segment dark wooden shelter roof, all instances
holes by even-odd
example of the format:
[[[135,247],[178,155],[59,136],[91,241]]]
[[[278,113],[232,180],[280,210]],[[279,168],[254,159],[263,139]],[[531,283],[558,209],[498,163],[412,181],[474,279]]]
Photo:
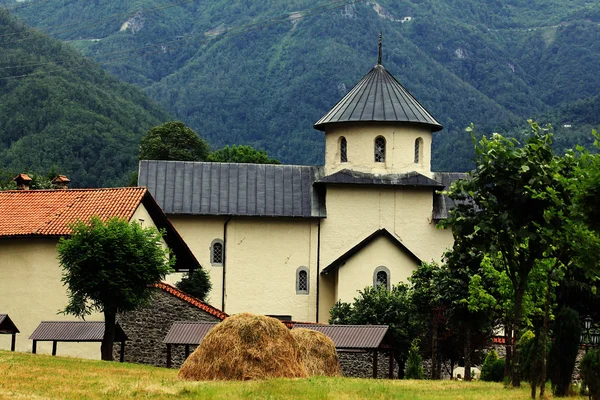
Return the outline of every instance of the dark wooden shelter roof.
[[[166,344],[191,345],[199,345],[205,336],[217,323],[213,322],[177,321],[179,322],[174,322],[163,341]]]
[[[443,128],[441,124],[379,63],[326,114],[314,124],[314,128],[322,131],[326,131],[326,126],[331,124],[365,122],[385,123],[387,122],[417,124],[425,125],[431,127],[432,131],[438,131]]]
[[[320,217],[326,215],[318,194],[312,184],[323,175],[323,168],[313,166],[251,164],[141,160],[139,164],[139,185],[147,187],[166,214],[195,215],[271,216],[276,217]]]
[[[387,325],[336,325],[314,324],[295,324],[292,329],[303,328],[314,330],[329,336],[337,349],[362,350],[388,349],[393,347],[393,341]]]
[[[322,270],[321,274],[326,275],[344,265],[349,259],[376,239],[380,237],[386,237],[411,259],[415,262],[416,265],[420,265],[422,262],[419,258],[386,229],[382,228],[377,230],[346,252]]]
[[[13,334],[20,333],[20,332],[16,326],[7,314],[0,314],[0,334]]]
[[[318,184],[338,184],[373,185],[403,186],[412,187],[428,187],[442,189],[444,185],[417,172],[411,172],[400,174],[391,174],[379,175],[346,169],[344,169],[324,177],[317,181]]]
[[[43,321],[34,331],[28,339],[39,341],[83,342],[97,342],[102,341],[104,335],[105,323],[102,321]],[[117,322],[115,334],[115,342],[122,342],[128,339],[125,333]]]

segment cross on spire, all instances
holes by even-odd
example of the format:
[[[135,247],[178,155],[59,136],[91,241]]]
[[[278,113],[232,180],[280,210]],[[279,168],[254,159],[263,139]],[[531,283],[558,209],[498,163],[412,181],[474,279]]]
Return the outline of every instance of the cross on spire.
[[[382,61],[382,33],[381,31],[379,36],[378,51],[378,60],[377,64],[380,65],[381,65]]]

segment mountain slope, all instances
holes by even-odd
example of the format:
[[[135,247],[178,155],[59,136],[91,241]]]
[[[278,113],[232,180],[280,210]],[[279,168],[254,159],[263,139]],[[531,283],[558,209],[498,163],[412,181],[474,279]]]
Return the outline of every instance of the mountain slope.
[[[45,171],[54,166],[62,173],[67,174],[75,186],[83,187],[126,184],[128,175],[136,168],[138,146],[141,137],[150,127],[168,119],[168,115],[142,92],[131,85],[122,83],[82,56],[69,46],[32,31],[10,17],[6,11],[0,10],[0,145],[0,165],[5,169],[20,171],[26,168],[36,171]]]
[[[186,123],[217,147],[227,144],[248,144],[268,150],[270,155],[289,163],[323,163],[323,136],[311,126],[375,64],[378,32],[384,31],[384,66],[403,83],[446,128],[435,136],[433,166],[437,170],[468,170],[473,146],[463,129],[473,121],[481,132],[513,132],[527,118],[548,116],[558,107],[587,99],[600,91],[600,5],[586,0],[498,0],[493,2],[426,0],[386,0],[354,2],[293,0],[289,2],[237,0],[178,1],[140,0],[133,2],[69,0],[20,3],[14,11],[31,24],[71,43],[120,78],[141,87],[172,114]],[[572,145],[571,131],[560,132],[566,145]]]

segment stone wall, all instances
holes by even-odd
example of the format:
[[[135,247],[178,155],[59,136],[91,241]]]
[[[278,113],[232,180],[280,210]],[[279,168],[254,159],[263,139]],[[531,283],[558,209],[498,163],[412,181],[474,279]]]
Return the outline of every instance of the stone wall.
[[[183,300],[156,287],[154,291],[152,300],[150,304],[133,312],[117,314],[117,320],[129,338],[125,347],[125,361],[135,363],[150,364],[158,366],[166,366],[166,346],[163,341],[174,321],[188,321],[221,322],[218,318]],[[178,367],[184,362],[184,346],[172,346],[173,367]],[[119,343],[115,343],[114,350],[114,357],[118,360]],[[190,353],[196,348],[192,347]]]
[[[342,375],[346,377],[368,378],[372,378],[373,374],[373,352],[346,352],[338,351],[338,359],[339,357]],[[389,357],[388,353],[382,352],[378,352],[377,374],[379,379],[387,379],[389,374]],[[394,378],[398,377],[398,365],[394,360]]]

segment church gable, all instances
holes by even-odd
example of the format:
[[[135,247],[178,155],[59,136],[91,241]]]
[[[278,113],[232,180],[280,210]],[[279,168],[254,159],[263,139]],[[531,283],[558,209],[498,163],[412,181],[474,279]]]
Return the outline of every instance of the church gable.
[[[421,264],[421,260],[405,246],[392,234],[387,229],[379,229],[342,255],[323,270],[321,274],[326,275],[337,274],[335,291],[337,299],[344,301],[351,301],[356,295],[357,291],[369,286],[383,285],[388,288],[399,282],[405,282],[415,269]]]

